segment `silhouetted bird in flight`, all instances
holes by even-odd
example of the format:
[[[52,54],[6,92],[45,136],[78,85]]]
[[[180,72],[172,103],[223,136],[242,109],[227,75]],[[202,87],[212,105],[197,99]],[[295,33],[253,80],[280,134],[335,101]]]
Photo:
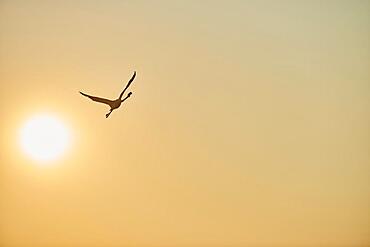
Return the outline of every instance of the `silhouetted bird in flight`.
[[[131,96],[132,92],[129,92],[127,96],[126,97],[122,99],[123,95],[134,79],[136,75],[136,70],[133,75],[124,89],[116,100],[111,100],[103,98],[92,96],[86,94],[82,92],[79,93],[89,98],[94,101],[101,103],[103,103],[109,105],[111,109],[110,110],[106,115],[106,118],[108,118],[110,114],[111,114],[113,110],[119,108],[122,102],[123,102],[128,98]]]

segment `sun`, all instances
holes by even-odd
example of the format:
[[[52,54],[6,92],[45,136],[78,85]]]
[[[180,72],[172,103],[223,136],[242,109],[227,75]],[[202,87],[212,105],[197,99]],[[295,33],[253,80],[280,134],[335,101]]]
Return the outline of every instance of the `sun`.
[[[33,117],[26,122],[21,129],[19,138],[21,147],[25,154],[31,158],[37,161],[51,161],[60,158],[65,151],[70,142],[70,135],[68,130],[61,120],[60,121],[57,117],[45,114],[43,115],[38,115]]]

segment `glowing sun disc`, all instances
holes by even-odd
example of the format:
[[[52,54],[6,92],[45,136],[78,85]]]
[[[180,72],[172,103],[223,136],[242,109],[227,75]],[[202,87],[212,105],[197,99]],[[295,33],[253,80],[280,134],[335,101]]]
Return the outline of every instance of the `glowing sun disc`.
[[[62,155],[67,147],[70,138],[69,133],[67,129],[60,120],[52,116],[46,115],[38,115],[28,120],[21,129],[20,134],[20,142],[22,150],[31,158],[40,161],[47,161],[54,160]]]

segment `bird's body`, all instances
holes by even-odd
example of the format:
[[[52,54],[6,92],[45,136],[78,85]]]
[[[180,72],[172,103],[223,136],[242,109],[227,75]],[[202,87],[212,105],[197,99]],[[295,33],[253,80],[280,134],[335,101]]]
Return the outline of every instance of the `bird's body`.
[[[113,103],[110,104],[111,109],[115,109],[119,108],[121,104],[121,100],[119,99],[116,100],[111,102]]]
[[[96,102],[106,104],[110,106],[110,112],[106,114],[106,118],[108,118],[112,111],[115,109],[119,108],[124,101],[131,96],[132,92],[129,92],[127,96],[123,99],[122,100],[123,95],[134,79],[136,75],[136,73],[135,71],[132,77],[124,89],[121,93],[119,97],[115,100],[111,100],[94,96],[89,95],[82,92],[80,92],[80,94],[91,99],[92,100]]]

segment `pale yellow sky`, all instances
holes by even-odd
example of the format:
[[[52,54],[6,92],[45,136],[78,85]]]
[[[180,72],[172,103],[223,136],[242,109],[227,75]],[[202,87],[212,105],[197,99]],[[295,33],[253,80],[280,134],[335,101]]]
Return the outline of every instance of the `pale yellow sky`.
[[[140,246],[367,246],[370,242],[370,72],[370,5],[369,1],[47,1],[0,1],[0,245],[5,247]],[[56,114],[71,130],[73,142],[61,159],[47,166],[41,166],[22,153],[16,134],[27,119],[41,112]],[[77,93],[81,90],[101,96],[115,98],[135,70],[139,73],[131,88],[133,96],[106,120],[107,107],[90,102]]]

